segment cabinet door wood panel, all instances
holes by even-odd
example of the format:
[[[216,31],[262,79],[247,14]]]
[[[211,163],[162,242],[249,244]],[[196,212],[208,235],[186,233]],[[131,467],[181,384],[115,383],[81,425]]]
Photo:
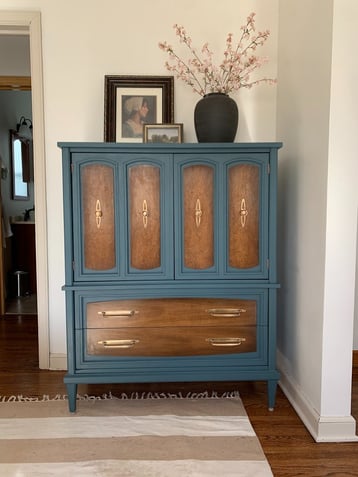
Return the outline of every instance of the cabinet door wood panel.
[[[214,197],[214,172],[212,167],[205,165],[186,166],[183,173],[184,217],[184,264],[186,268],[199,270],[211,268],[214,264],[214,207],[213,203]]]
[[[81,175],[82,189],[82,203],[83,225],[84,233],[83,237],[84,249],[84,264],[87,269],[100,271],[114,268],[116,263],[115,251],[114,208],[114,195],[113,170],[110,166],[98,164],[93,164],[82,167]]]
[[[130,237],[130,267],[140,270],[148,270],[156,268],[160,266],[161,245],[160,240],[160,171],[158,167],[147,165],[137,165],[129,168],[129,181]]]
[[[233,327],[194,327],[142,328],[102,329],[87,329],[87,354],[92,355],[115,356],[181,356],[227,354],[250,352],[256,351],[256,326],[241,326]]]
[[[260,196],[259,187],[259,167],[255,165],[245,164],[239,164],[229,167],[229,174],[228,188],[229,200],[229,265],[234,268],[242,269],[254,267],[259,265],[259,200]]]
[[[204,326],[212,326],[255,325],[257,321],[257,308],[255,300],[219,299],[197,298],[162,298],[160,299],[125,300],[117,300],[109,302],[95,302],[87,304],[87,316],[85,327],[92,328],[142,327],[160,327],[183,326],[191,327]]]

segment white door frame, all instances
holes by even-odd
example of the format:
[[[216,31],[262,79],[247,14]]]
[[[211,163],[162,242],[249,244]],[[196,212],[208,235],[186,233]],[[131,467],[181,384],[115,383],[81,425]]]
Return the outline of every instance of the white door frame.
[[[17,34],[22,33],[29,34],[30,42],[31,82],[33,133],[34,159],[34,181],[35,187],[34,202],[36,214],[36,240],[37,292],[38,323],[39,367],[43,369],[49,369],[50,365],[49,334],[49,310],[48,289],[47,224],[46,191],[45,153],[44,120],[43,78],[42,61],[41,22],[40,12],[30,11],[0,11],[0,34]]]

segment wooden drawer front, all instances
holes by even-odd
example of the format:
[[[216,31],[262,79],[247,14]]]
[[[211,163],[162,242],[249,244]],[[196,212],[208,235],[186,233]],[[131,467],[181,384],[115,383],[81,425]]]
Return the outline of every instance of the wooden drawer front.
[[[119,356],[179,356],[224,354],[243,353],[256,351],[256,326],[241,326],[239,327],[226,327],[225,329],[212,327],[180,328],[181,327],[135,329],[131,328],[115,329],[87,329],[87,351],[88,355]]]
[[[125,300],[87,303],[87,321],[84,326],[88,328],[147,327],[190,326],[213,326],[256,325],[256,300],[210,299],[189,299],[185,298],[181,299],[159,299]]]

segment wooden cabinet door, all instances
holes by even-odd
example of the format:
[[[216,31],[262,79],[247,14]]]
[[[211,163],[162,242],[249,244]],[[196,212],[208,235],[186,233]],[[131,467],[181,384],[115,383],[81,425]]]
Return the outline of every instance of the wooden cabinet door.
[[[231,154],[219,153],[194,156],[178,155],[175,161],[175,201],[174,214],[176,221],[176,277],[189,279],[206,278],[264,279],[268,277],[268,217],[269,203],[268,170],[269,158],[268,154]]]
[[[130,223],[129,238],[130,247],[129,254],[129,264],[131,268],[144,271],[159,268],[161,264],[161,238],[160,233],[161,215],[160,192],[160,169],[158,166],[146,164],[139,164],[130,167],[128,173],[129,205],[129,225]]]
[[[217,276],[218,272],[217,249],[217,240],[218,228],[216,224],[218,209],[217,186],[217,163],[209,158],[185,156],[178,158],[175,173],[175,197],[174,216],[175,220],[176,242],[175,258],[176,262],[176,277],[198,278],[198,275],[212,277]]]
[[[226,258],[225,273],[242,278],[268,278],[268,215],[269,205],[268,182],[268,156],[263,154],[241,157],[227,163],[225,176],[226,192],[225,204],[226,208],[225,217],[226,243],[225,252]]]
[[[127,235],[126,239],[127,247],[124,253],[127,260],[126,275],[132,279],[152,278],[156,279],[173,278],[173,223],[172,157],[168,155],[154,155],[146,154],[142,156],[138,155],[127,156],[124,165],[126,172],[126,219]]]
[[[112,279],[117,276],[120,265],[116,245],[116,204],[115,197],[118,193],[117,180],[118,171],[116,162],[105,160],[93,160],[89,157],[78,157],[73,161],[72,180],[73,209],[74,259],[73,265],[75,280],[85,280]]]
[[[155,279],[172,278],[173,274],[172,177],[172,161],[170,155],[130,154],[107,154],[100,157],[89,154],[79,154],[73,156],[72,173],[74,257],[74,279],[81,281],[115,280],[129,277],[133,279],[151,278]]]

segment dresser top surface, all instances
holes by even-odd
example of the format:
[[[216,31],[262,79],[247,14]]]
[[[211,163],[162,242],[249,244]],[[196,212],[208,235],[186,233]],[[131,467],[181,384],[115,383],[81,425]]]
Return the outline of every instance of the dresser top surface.
[[[257,151],[261,152],[273,150],[276,150],[282,147],[282,142],[264,142],[230,143],[184,143],[176,144],[148,143],[125,143],[103,142],[58,142],[57,146],[63,149],[69,149],[74,151],[81,152],[100,150],[128,152],[142,151],[151,152],[189,153],[196,152],[210,152],[214,153],[219,152],[253,152]]]

